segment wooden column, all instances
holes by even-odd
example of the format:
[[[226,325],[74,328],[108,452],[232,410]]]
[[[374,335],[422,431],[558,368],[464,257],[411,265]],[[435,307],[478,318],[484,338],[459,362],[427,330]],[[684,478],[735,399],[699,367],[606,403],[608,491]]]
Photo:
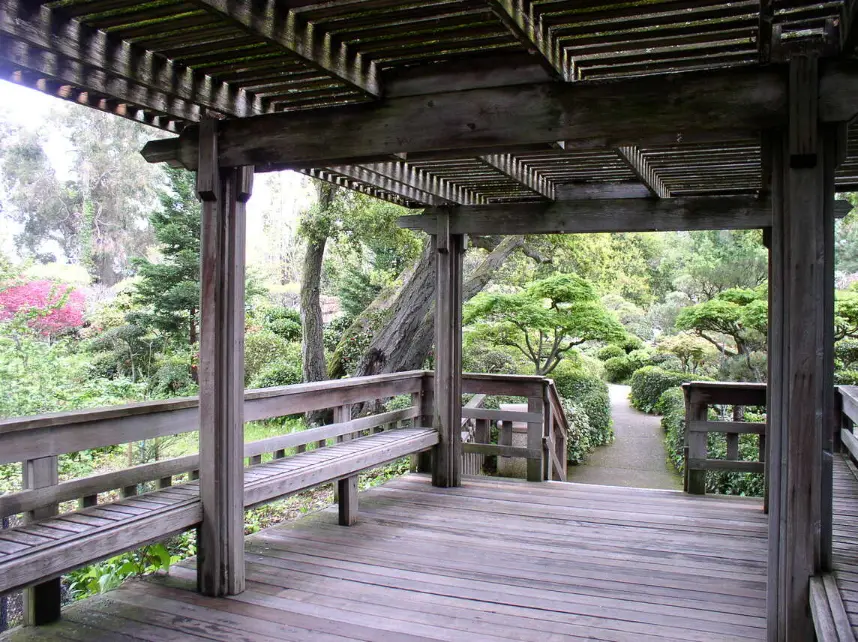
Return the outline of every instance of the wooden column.
[[[543,437],[548,427],[544,425],[544,421],[527,423],[527,449],[534,453],[539,453],[538,457],[528,458],[526,464],[527,468],[526,475],[528,481],[542,481],[551,477],[545,477],[544,463],[544,459],[546,455],[543,445]],[[543,414],[544,408],[542,397],[529,397],[527,408],[528,412]]]
[[[833,313],[833,295],[825,292],[833,283],[833,169],[825,171],[832,155],[825,152],[834,142],[827,130],[820,127],[817,116],[818,64],[815,55],[795,56],[790,63],[789,130],[774,147],[771,261],[770,353],[769,368],[770,404],[769,412],[770,498],[769,505],[768,636],[770,640],[801,640],[814,639],[808,604],[808,579],[823,566],[823,542],[824,450],[829,449],[830,418],[833,412],[832,380],[833,359],[831,349]]]
[[[439,216],[438,232],[435,237],[436,275],[434,410],[433,425],[439,433],[440,443],[434,448],[432,477],[433,485],[443,487],[461,486],[461,418],[462,281],[462,265],[464,250],[464,236],[449,234],[449,217]]]
[[[199,530],[198,587],[203,594],[214,596],[238,594],[245,588],[243,533],[243,440],[245,237],[245,204],[252,191],[253,167],[222,169],[217,168],[217,146],[216,121],[206,120],[200,125],[200,147],[197,189],[203,203],[201,242],[200,364],[200,492],[204,519]]]
[[[37,626],[50,623],[60,619],[61,611],[61,578],[55,578],[26,589],[23,594],[24,600],[24,624],[28,626]],[[58,485],[58,461],[56,456],[49,456],[23,462],[23,488],[28,489],[35,489]],[[57,504],[52,504],[27,513],[25,521],[30,522],[56,515],[58,508]]]

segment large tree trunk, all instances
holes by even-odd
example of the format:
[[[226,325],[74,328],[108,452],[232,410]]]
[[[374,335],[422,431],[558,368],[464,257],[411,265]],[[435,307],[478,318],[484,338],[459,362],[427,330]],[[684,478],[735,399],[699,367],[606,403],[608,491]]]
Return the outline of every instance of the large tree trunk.
[[[435,262],[430,243],[427,239],[419,260],[400,278],[401,286],[387,289],[360,315],[344,335],[338,347],[338,354],[351,341],[367,332],[372,332],[372,338],[353,372],[341,358],[336,358],[332,364],[331,376],[336,377],[352,374],[359,376],[402,371],[422,368],[432,346],[434,335]],[[467,301],[483,289],[496,271],[511,254],[524,245],[524,236],[511,236],[499,242],[492,240],[481,243],[490,252],[480,265],[468,275],[463,284],[463,302]],[[383,319],[381,326],[374,329],[373,324],[379,318]]]
[[[304,257],[300,288],[300,314],[302,329],[302,373],[304,382],[321,381],[327,379],[327,373],[324,350],[324,331],[320,297],[321,276],[324,254],[327,238],[327,234],[317,234],[308,238]],[[316,182],[319,200],[318,211],[322,216],[330,206],[333,200],[336,187],[328,183]],[[321,424],[324,420],[324,413],[308,413],[306,419],[309,424]]]

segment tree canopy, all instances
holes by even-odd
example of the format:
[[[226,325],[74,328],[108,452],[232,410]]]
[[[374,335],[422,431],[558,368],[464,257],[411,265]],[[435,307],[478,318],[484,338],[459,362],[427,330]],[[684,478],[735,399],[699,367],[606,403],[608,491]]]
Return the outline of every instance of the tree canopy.
[[[478,333],[486,342],[516,348],[532,363],[536,374],[545,375],[550,373],[570,350],[589,341],[610,341],[622,339],[626,332],[615,317],[604,308],[591,284],[575,274],[559,274],[532,283],[522,291],[513,293],[480,293],[466,307],[463,315],[465,323],[475,325],[470,331]]]

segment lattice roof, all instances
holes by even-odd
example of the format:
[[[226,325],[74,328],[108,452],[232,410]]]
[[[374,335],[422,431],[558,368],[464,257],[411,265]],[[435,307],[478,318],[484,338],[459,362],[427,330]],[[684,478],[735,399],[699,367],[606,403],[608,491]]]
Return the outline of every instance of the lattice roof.
[[[645,76],[764,65],[780,59],[792,47],[813,47],[852,56],[852,2],[788,0],[344,0],[332,3],[307,0],[57,0],[0,0],[0,77],[64,98],[177,133],[206,116],[238,117],[385,101],[386,97],[412,93],[414,72],[431,76],[434,70],[459,63],[475,77],[468,82],[491,83],[495,67],[509,67],[500,83],[551,82],[589,84]],[[530,145],[526,149],[392,159],[384,163],[300,169],[306,172],[410,207],[443,203],[488,204],[546,200],[594,185],[643,186],[642,195],[679,196],[756,193],[762,186],[760,139],[751,138],[714,144],[684,143],[645,147]],[[851,129],[848,157],[836,176],[839,189],[858,189],[858,131]]]

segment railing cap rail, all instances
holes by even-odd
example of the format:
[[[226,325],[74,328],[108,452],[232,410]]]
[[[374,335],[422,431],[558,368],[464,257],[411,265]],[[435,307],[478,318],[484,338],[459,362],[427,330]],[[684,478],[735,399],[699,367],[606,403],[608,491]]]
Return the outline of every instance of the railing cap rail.
[[[199,396],[172,399],[148,401],[89,409],[49,413],[40,415],[11,418],[0,420],[0,435],[19,431],[90,422],[135,416],[168,412],[198,407]],[[245,401],[267,398],[295,396],[325,390],[348,389],[353,387],[406,379],[423,377],[429,371],[418,370],[411,371],[323,381],[259,389],[245,390]]]
[[[766,390],[767,383],[758,382],[721,382],[699,381],[692,381],[681,384],[683,388],[690,388],[701,389],[705,388],[720,389]]]

